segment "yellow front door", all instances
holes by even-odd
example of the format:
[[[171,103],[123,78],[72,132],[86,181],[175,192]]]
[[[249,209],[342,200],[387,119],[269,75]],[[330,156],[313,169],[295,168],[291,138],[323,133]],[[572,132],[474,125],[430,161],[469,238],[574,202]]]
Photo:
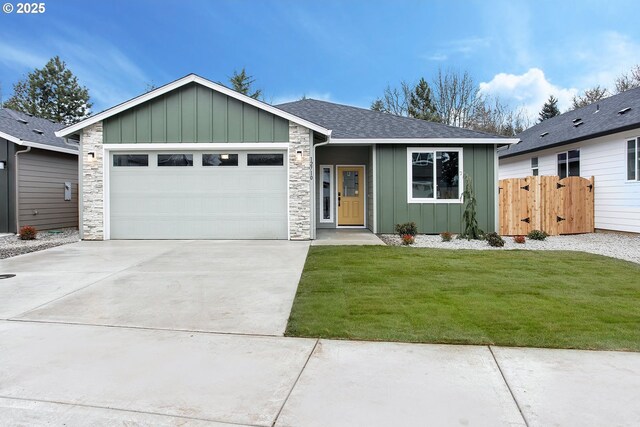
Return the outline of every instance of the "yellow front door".
[[[364,182],[365,178],[363,166],[338,166],[337,171],[338,209],[338,226],[365,226],[365,199]]]

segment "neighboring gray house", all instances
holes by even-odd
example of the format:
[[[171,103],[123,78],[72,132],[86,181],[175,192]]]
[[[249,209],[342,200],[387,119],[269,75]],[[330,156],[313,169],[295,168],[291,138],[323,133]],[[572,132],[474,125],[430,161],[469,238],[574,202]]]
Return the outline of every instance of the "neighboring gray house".
[[[499,151],[499,178],[520,178],[532,175],[582,176],[586,178],[595,177],[595,229],[640,233],[640,87],[604,99],[598,102],[546,120],[517,135],[521,142]]]
[[[489,134],[317,100],[304,100],[275,106],[256,100],[196,75],[191,74],[55,132],[59,137],[79,137],[81,142],[81,238],[89,240],[128,239],[314,239],[318,228],[363,227],[379,233],[393,233],[395,224],[415,220],[421,233],[460,232],[464,207],[462,196],[464,174],[473,177],[480,227],[491,232],[497,227],[497,147],[518,141]]]
[[[78,148],[55,136],[55,132],[65,127],[51,121],[5,108],[0,108],[0,233],[15,232],[21,227],[27,225],[35,226],[39,230],[46,230],[78,226]]]

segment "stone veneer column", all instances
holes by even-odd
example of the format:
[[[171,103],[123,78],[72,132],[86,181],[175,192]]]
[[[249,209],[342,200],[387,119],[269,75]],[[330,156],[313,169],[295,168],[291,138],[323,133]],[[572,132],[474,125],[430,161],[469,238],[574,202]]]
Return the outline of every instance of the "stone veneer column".
[[[98,122],[84,129],[82,136],[82,152],[83,160],[82,183],[83,223],[80,225],[83,230],[83,240],[104,240],[104,224],[103,220],[104,204],[104,196],[103,169],[104,165],[103,154],[103,127],[102,122]],[[88,156],[88,152],[93,152],[95,156],[95,161],[89,161]]]
[[[307,240],[311,238],[311,193],[310,188],[311,174],[310,131],[308,128],[289,122],[289,195],[289,218],[290,236],[291,240]],[[297,151],[302,151],[302,162],[298,163],[296,160]]]

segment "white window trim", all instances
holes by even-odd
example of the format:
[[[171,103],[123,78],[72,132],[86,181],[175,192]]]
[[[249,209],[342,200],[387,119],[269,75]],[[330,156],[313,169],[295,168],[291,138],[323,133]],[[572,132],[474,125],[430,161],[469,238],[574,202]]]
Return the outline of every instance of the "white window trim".
[[[319,193],[319,207],[320,223],[334,223],[334,196],[333,198],[335,184],[334,183],[333,165],[320,165],[320,185],[321,185]],[[330,202],[329,218],[327,219],[323,218],[323,186],[324,176],[323,171],[325,168],[329,169],[329,174],[330,190],[329,194]]]
[[[462,198],[463,192],[464,174],[463,147],[407,147],[407,201],[411,204],[422,204],[426,203],[433,204],[462,204],[463,202]],[[435,195],[437,195],[437,179],[435,166],[436,164],[436,154],[437,150],[441,152],[445,151],[449,152],[453,151],[458,152],[459,170],[459,195],[457,199],[437,199]],[[413,153],[425,153],[430,152],[434,153],[434,198],[414,198],[412,195],[412,184],[413,180],[412,175],[412,157]]]
[[[581,176],[582,172],[581,164],[582,156],[582,151],[580,147],[575,147],[577,148],[573,148],[563,151],[556,152],[555,158],[556,166],[556,173],[559,177],[560,176],[559,169],[560,165],[558,159],[558,155],[561,154],[566,154],[567,176],[565,177],[570,177],[569,172],[569,154],[568,156],[569,151],[576,151],[576,149],[579,153],[579,155],[578,162],[579,162],[580,174],[576,176]]]
[[[625,169],[626,183],[640,183],[640,163],[638,160],[638,156],[640,148],[640,137],[634,137],[632,138],[626,138],[624,145],[624,152],[625,158],[624,162],[626,166]],[[635,141],[634,161],[636,165],[635,175],[635,179],[628,179],[628,158],[627,160],[628,152],[628,141]]]
[[[539,174],[539,161],[539,157],[535,156],[537,157],[532,157],[530,159],[530,164],[531,172],[533,176],[537,176]],[[533,165],[533,159],[535,158],[537,161],[537,165],[535,168]],[[535,174],[534,171],[537,171],[538,173],[538,174]]]

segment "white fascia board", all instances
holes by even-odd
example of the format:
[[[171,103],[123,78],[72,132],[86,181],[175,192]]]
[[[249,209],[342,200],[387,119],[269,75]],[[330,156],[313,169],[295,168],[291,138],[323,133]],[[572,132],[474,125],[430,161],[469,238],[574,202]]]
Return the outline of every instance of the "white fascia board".
[[[71,148],[58,147],[45,144],[22,140],[6,133],[0,131],[0,138],[6,139],[8,141],[16,144],[22,146],[29,147],[51,151],[60,152],[69,154],[78,155],[79,151]]]
[[[75,133],[86,127],[157,97],[162,95],[187,84],[194,82],[268,112],[280,117],[294,122],[327,136],[331,134],[331,131],[311,122],[284,111],[268,104],[237,92],[226,87],[194,74],[190,74],[182,78],[125,102],[111,108],[72,125],[55,132],[56,136],[61,137],[67,136]]]
[[[403,139],[398,138],[378,139],[344,139],[332,138],[330,144],[331,145],[346,144],[362,145],[381,144],[402,144],[406,145],[417,144],[453,144],[457,145],[466,144],[502,144],[507,145],[516,144],[520,139],[508,138],[435,138],[425,138]]]
[[[111,144],[103,144],[104,150],[117,151],[188,151],[200,151],[215,150],[219,151],[240,150],[285,150],[289,147],[289,143],[283,142],[277,143],[146,143],[124,144],[117,143]]]

